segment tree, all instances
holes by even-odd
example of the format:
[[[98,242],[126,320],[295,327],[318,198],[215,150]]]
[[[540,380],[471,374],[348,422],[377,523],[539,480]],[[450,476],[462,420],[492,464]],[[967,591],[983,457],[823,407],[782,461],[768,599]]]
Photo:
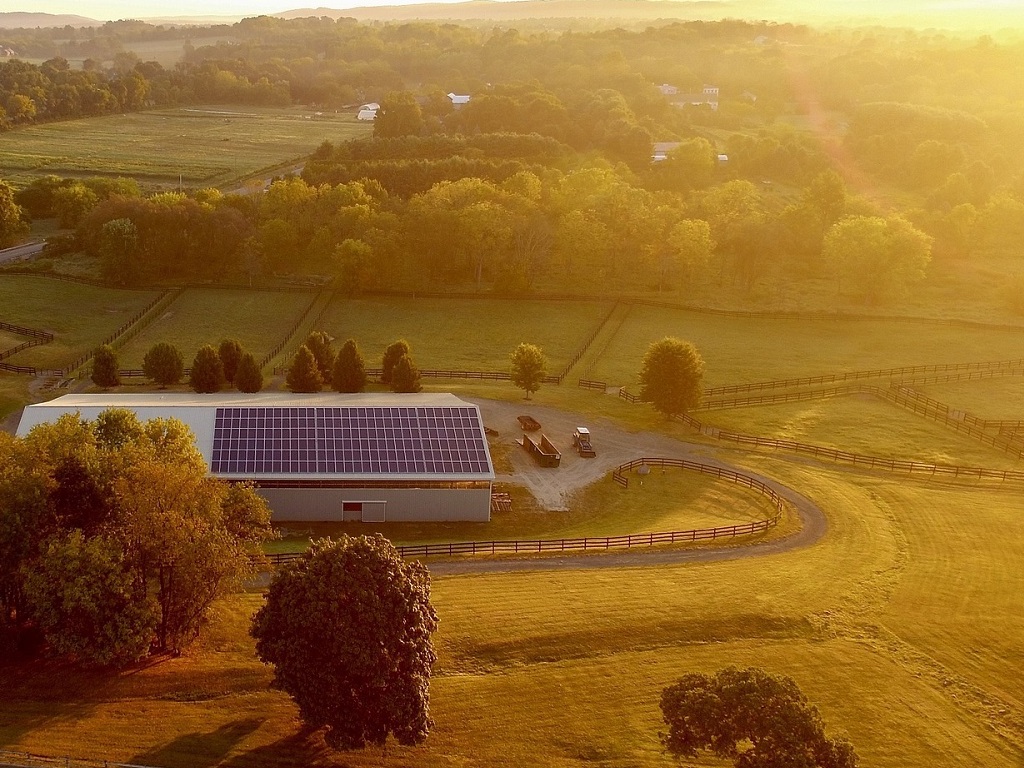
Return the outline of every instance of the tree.
[[[235,376],[235,385],[238,391],[245,393],[252,393],[259,392],[263,387],[263,377],[261,369],[254,356],[250,353],[245,353],[242,357]]]
[[[323,387],[323,380],[313,354],[307,346],[302,345],[295,355],[287,373],[286,382],[290,391],[298,393],[311,393],[320,392]]]
[[[29,225],[24,221],[22,208],[15,202],[13,188],[5,182],[0,181],[0,248],[5,248],[12,245],[29,232]]]
[[[199,349],[192,363],[190,374],[190,385],[196,393],[215,393],[223,389],[226,383],[223,364],[217,350],[212,345],[205,345]]]
[[[394,369],[396,364],[401,357],[410,355],[411,351],[409,344],[404,340],[398,340],[387,347],[384,353],[382,361],[382,367],[381,382],[387,384],[391,383]]]
[[[271,534],[268,506],[252,489],[213,479],[188,427],[175,419],[155,419],[142,424],[130,411],[103,411],[93,423],[72,414],[36,427],[23,439],[0,436],[0,582],[0,623],[41,628],[51,649],[89,663],[122,665],[145,655],[155,637],[158,649],[178,650],[196,637],[213,601],[253,573],[261,542]]]
[[[333,367],[335,354],[331,344],[331,337],[323,331],[314,331],[309,335],[304,343],[307,348],[312,352],[321,376],[324,381],[330,381]]]
[[[852,746],[846,739],[826,737],[821,716],[791,678],[772,675],[758,668],[738,669],[730,666],[714,675],[688,674],[662,692],[660,707],[670,732],[661,736],[665,748],[676,758],[695,758],[700,750],[709,750],[718,758],[733,759],[739,768],[855,768],[858,760]]]
[[[547,374],[546,366],[547,362],[542,350],[537,346],[526,343],[520,343],[513,351],[510,356],[511,362],[511,379],[513,384],[526,391],[526,399],[530,399],[530,394],[537,391]]]
[[[701,385],[704,369],[704,362],[695,347],[690,343],[666,336],[663,340],[651,344],[643,359],[639,378],[641,386],[641,398],[652,403],[654,408],[668,417],[684,413],[699,404],[702,392]]]
[[[351,749],[371,744],[383,745],[391,734],[404,746],[423,742],[433,724],[429,711],[429,685],[431,668],[436,659],[430,638],[439,622],[430,601],[430,577],[425,565],[404,561],[389,541],[378,536],[316,540],[301,558],[279,569],[250,628],[260,660],[274,666],[274,685],[290,694],[296,701],[303,721],[312,728],[326,728],[325,740],[333,747]]]
[[[124,554],[116,542],[102,536],[86,539],[81,530],[73,529],[66,534],[56,536],[47,543],[31,569],[27,569],[24,589],[34,617],[55,653],[71,655],[89,664],[122,666],[141,658],[148,651],[156,622],[157,607],[151,596],[137,602],[133,576],[124,560]]]
[[[221,341],[218,349],[218,353],[223,369],[225,381],[230,385],[234,384],[237,371],[244,352],[239,342],[235,339],[226,339]]]
[[[420,392],[422,389],[419,370],[409,355],[404,355],[396,362],[393,373],[391,385],[394,392],[399,393],[413,393]]]
[[[374,138],[383,138],[419,135],[423,126],[422,111],[414,95],[408,91],[391,92],[384,98],[374,120]]]
[[[178,383],[184,374],[184,366],[182,354],[176,347],[166,342],[158,342],[145,355],[142,368],[144,375],[159,384],[161,388]]]
[[[99,234],[98,250],[101,261],[102,273],[107,280],[118,285],[134,285],[139,282],[141,275],[141,267],[139,260],[138,228],[130,218],[119,218],[106,222],[102,227]]]
[[[337,392],[352,393],[364,391],[367,383],[367,377],[363,357],[354,339],[348,339],[344,344],[336,357],[332,375],[332,386]]]
[[[864,302],[874,303],[897,297],[905,291],[910,283],[922,279],[931,257],[932,239],[901,217],[851,216],[838,221],[829,231],[824,241],[824,257],[834,272],[840,289],[848,291]]]
[[[93,357],[93,363],[91,379],[95,385],[105,388],[120,386],[119,367],[118,361],[115,351],[108,345],[104,344],[95,350]]]

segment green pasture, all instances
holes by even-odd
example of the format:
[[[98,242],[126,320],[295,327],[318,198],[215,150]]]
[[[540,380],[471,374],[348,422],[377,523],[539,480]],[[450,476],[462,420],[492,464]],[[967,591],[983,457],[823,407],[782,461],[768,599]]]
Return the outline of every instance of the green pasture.
[[[43,368],[63,367],[95,347],[159,295],[156,291],[115,289],[62,281],[44,277],[0,273],[0,320],[53,333],[56,338],[50,343],[30,348],[12,357],[6,362]]]
[[[0,372],[0,421],[26,404],[29,398],[29,379],[24,376]]]
[[[803,402],[723,410],[700,411],[695,415],[702,421],[730,431],[813,444],[864,455],[937,463],[1012,469],[1024,469],[1021,461],[997,449],[942,425],[869,395],[852,395]]]
[[[588,377],[616,385],[635,384],[643,355],[650,344],[669,335],[693,342],[706,360],[706,386],[715,386],[764,380],[820,375],[848,371],[941,363],[970,362],[1019,358],[1024,347],[1024,328],[1016,329],[962,327],[894,320],[781,320],[720,316],[665,308],[634,306]]]
[[[655,469],[646,477],[632,475],[629,489],[618,487],[609,476],[572,498],[567,512],[540,511],[528,492],[514,486],[503,486],[513,497],[512,513],[492,513],[491,522],[403,523],[303,523],[299,529],[290,526],[282,531],[284,537],[269,544],[267,550],[271,552],[304,551],[311,537],[354,535],[379,532],[397,544],[417,544],[438,542],[540,539],[617,536],[638,533],[687,530],[744,524],[772,517],[776,509],[767,499],[749,489],[701,475],[676,469]],[[730,544],[764,539],[760,536],[726,541]],[[790,533],[796,522],[786,520],[780,528]]]
[[[0,135],[0,169],[5,180],[21,186],[43,175],[76,176],[108,175],[132,177],[147,185],[177,187],[179,180],[192,187],[223,186],[303,158],[325,140],[338,142],[368,134],[370,127],[355,120],[354,114],[318,113],[299,108],[279,109],[210,106],[149,111],[43,124],[18,128]]]
[[[1024,376],[1022,371],[1017,375],[970,381],[937,383],[914,385],[914,389],[959,410],[965,410],[976,416],[992,420],[1001,420],[1024,419]]]
[[[413,358],[420,368],[496,371],[508,371],[510,353],[521,342],[532,343],[542,348],[548,360],[550,373],[555,374],[567,363],[612,306],[608,303],[575,301],[565,302],[500,299],[430,299],[394,298],[350,299],[338,298],[330,306],[319,327],[337,339],[336,347],[351,337],[357,341],[370,367],[379,367],[384,348],[393,341],[404,338],[410,343]]]
[[[225,289],[190,288],[185,290],[164,312],[118,351],[119,363],[122,368],[139,368],[147,351],[155,344],[164,341],[179,347],[188,367],[200,347],[207,344],[217,345],[225,338],[237,338],[245,350],[253,353],[259,359],[282,340],[300,314],[313,298],[313,293]]]
[[[0,352],[2,352],[12,348],[30,340],[29,337],[16,334],[0,329]]]
[[[1018,673],[1024,641],[1024,618],[1015,607],[1024,582],[1019,563],[1024,551],[1023,490],[891,478],[788,462],[766,456],[748,458],[750,467],[793,486],[822,505],[830,529],[816,546],[770,556],[691,565],[434,576],[434,601],[441,619],[430,707],[437,726],[424,746],[330,755],[316,739],[299,731],[295,708],[284,694],[269,690],[269,671],[256,661],[246,632],[249,617],[262,601],[256,593],[225,600],[198,650],[113,677],[42,664],[9,680],[0,714],[0,741],[9,748],[164,766],[294,766],[318,763],[340,766],[671,766],[657,743],[659,690],[687,671],[713,671],[727,664],[755,665],[793,676],[822,713],[829,731],[849,735],[866,767],[986,765],[1016,768],[1024,757],[1019,719],[1024,703],[1024,681]]]

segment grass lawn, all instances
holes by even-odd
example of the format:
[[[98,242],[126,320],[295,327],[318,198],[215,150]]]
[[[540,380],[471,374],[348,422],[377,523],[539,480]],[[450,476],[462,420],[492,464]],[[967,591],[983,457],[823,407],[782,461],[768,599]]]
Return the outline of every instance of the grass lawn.
[[[421,369],[509,370],[509,353],[521,342],[533,343],[542,348],[548,360],[549,373],[557,373],[572,357],[590,332],[612,307],[609,303],[565,302],[498,299],[415,299],[403,298],[345,299],[339,298],[329,308],[320,326],[338,340],[336,347],[351,337],[357,341],[370,367],[377,367],[386,345],[402,337],[410,343],[413,358]]]
[[[706,362],[705,384],[711,386],[850,371],[927,364],[1013,359],[1021,357],[1024,330],[980,329],[925,325],[892,321],[806,321],[735,318],[635,305],[609,346],[593,368],[590,378],[620,385],[636,383],[642,357],[650,344],[668,335],[694,342]]]
[[[338,142],[370,134],[371,125],[356,122],[354,114],[316,113],[300,108],[248,108],[215,106],[159,110],[90,118],[23,127],[0,135],[0,162],[6,180],[20,186],[42,175],[79,176],[103,175],[130,176],[149,186],[177,186],[180,177],[189,186],[204,187],[225,185],[306,156],[325,140]]]
[[[29,377],[5,373],[0,373],[0,421],[4,418],[27,403],[29,399],[28,387],[31,380]]]
[[[44,368],[65,366],[80,355],[95,348],[101,341],[159,295],[156,291],[110,289],[28,275],[0,274],[0,320],[53,333],[56,337],[52,343],[31,348],[10,358],[7,362]]]
[[[852,395],[805,402],[724,410],[700,411],[696,415],[704,422],[732,431],[814,444],[877,457],[911,459],[924,462],[1013,469],[1021,469],[1023,463],[1003,452],[869,395]]]
[[[187,289],[161,315],[118,351],[120,365],[124,368],[140,368],[144,355],[157,342],[165,341],[175,345],[181,350],[187,368],[200,347],[206,344],[218,345],[224,338],[236,338],[246,351],[250,351],[259,359],[278,343],[313,297],[313,293],[222,289]]]
[[[567,512],[540,511],[527,491],[513,486],[502,487],[513,495],[513,513],[495,513],[489,523],[454,522],[448,523],[339,523],[301,524],[301,530],[288,525],[283,538],[268,545],[268,551],[283,552],[306,549],[310,537],[368,534],[378,532],[399,544],[479,540],[540,539],[612,536],[663,531],[675,531],[743,524],[771,517],[776,511],[769,501],[751,490],[691,472],[655,469],[644,479],[632,475],[629,489],[622,489],[608,476],[579,494],[571,501]],[[790,531],[793,525],[788,523],[782,527]]]
[[[30,337],[12,333],[2,329],[0,329],[0,352],[6,351],[27,341],[31,341]]]

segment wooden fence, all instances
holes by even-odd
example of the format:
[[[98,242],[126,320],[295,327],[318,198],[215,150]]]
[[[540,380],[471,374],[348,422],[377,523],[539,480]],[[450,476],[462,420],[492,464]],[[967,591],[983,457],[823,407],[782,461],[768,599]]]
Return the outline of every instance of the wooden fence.
[[[96,760],[66,756],[57,757],[4,749],[0,749],[0,765],[11,766],[17,766],[21,768],[152,768],[151,766]]]
[[[830,448],[788,440],[737,433],[706,425],[692,416],[685,414],[676,419],[706,436],[751,447],[763,447],[806,455],[819,459],[825,459],[862,468],[898,473],[917,474],[969,479],[991,479],[1003,481],[1024,481],[1024,471],[1012,470],[1000,470],[978,467],[938,464],[868,456]]]
[[[584,379],[580,379],[578,382],[578,387],[586,389],[605,392],[608,387],[607,383],[602,381],[596,381]]]

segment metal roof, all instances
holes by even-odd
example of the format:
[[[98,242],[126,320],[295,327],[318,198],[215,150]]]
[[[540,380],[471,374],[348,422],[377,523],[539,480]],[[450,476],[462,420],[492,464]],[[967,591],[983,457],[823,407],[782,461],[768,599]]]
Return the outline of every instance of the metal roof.
[[[27,406],[17,432],[22,436],[39,423],[52,422],[64,414],[75,414],[90,420],[111,407],[133,410],[141,420],[172,417],[188,425],[196,436],[196,444],[214,475],[231,479],[332,479],[353,480],[385,477],[391,480],[494,480],[494,472],[478,407],[447,393],[294,394],[282,392],[200,394],[155,392],[140,394],[67,395],[48,402]]]

